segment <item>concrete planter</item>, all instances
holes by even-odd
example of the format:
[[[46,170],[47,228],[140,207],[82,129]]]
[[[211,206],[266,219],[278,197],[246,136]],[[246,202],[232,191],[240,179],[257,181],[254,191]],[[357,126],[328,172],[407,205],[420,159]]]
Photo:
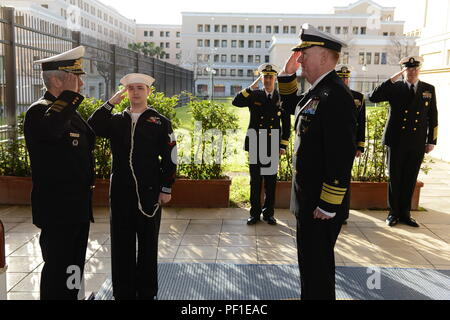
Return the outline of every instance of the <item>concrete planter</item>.
[[[231,179],[209,180],[198,180],[178,179],[173,187],[172,201],[167,205],[173,207],[188,207],[211,208],[224,208],[229,207],[229,199]],[[30,205],[32,184],[30,177],[23,178],[21,177],[10,177],[0,176],[0,204],[11,205]],[[93,206],[109,206],[109,179],[97,179],[93,197]]]
[[[365,182],[351,182],[351,198],[350,205],[351,209],[375,209],[386,210],[387,208],[388,183],[384,182],[377,183]],[[289,208],[290,204],[290,198],[291,194],[292,182],[282,181],[277,182],[276,197],[276,208]],[[422,182],[418,181],[413,196],[411,204],[412,206],[412,210],[418,210],[419,206],[420,194],[421,189],[424,185]]]

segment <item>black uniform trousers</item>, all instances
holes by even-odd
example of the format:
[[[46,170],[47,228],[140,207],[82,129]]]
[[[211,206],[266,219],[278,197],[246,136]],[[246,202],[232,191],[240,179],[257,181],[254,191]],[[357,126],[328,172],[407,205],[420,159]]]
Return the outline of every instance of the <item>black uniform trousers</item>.
[[[137,198],[133,187],[124,187],[121,191],[115,194],[120,194],[120,197],[111,197],[111,240],[113,293],[115,300],[152,300],[157,296],[158,288],[157,255],[158,257],[158,239],[161,217],[161,207],[153,218],[146,217],[138,210],[137,203]],[[136,260],[136,235],[138,241],[137,256]]]
[[[425,147],[420,148],[407,146],[409,144],[400,144],[399,146],[393,147],[388,147],[388,156],[389,176],[390,176],[388,192],[388,204],[390,209],[390,213],[401,220],[410,218],[411,202],[417,179],[424,157]]]
[[[297,236],[298,258],[301,286],[301,300],[335,300],[335,263],[334,248],[342,226],[342,221],[335,218],[328,220],[313,219],[313,211],[306,213],[301,213],[297,220]]]
[[[73,288],[77,281],[81,284],[82,277],[84,270],[90,223],[65,224],[53,224],[42,226],[39,242],[41,248],[44,264],[41,275],[40,290],[40,300],[78,300],[79,287]],[[68,279],[72,276],[77,276],[77,273],[71,268],[78,267],[80,279]]]
[[[277,175],[261,175],[261,164],[250,164],[250,198],[251,206],[250,215],[255,218],[259,219],[262,212],[265,218],[274,216],[275,195],[276,187]],[[264,184],[265,198],[263,207],[261,209],[261,192],[263,182]]]

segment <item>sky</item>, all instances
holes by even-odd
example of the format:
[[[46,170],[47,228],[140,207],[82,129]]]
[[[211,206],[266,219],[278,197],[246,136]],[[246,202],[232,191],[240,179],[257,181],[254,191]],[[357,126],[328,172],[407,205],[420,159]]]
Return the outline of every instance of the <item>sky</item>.
[[[298,13],[302,14],[313,13],[333,13],[333,6],[347,6],[352,3],[357,2],[357,0],[322,0],[318,1],[304,0],[259,0],[255,1],[231,0],[220,1],[204,0],[100,0],[100,1],[117,9],[120,13],[129,18],[134,19],[139,23],[154,24],[181,24],[181,12],[189,11],[202,12],[224,12],[243,13],[247,12],[256,13]],[[424,0],[375,0],[379,5],[389,7],[396,7],[395,20],[405,21],[405,32],[421,27],[420,23],[422,20],[423,13],[419,9]]]

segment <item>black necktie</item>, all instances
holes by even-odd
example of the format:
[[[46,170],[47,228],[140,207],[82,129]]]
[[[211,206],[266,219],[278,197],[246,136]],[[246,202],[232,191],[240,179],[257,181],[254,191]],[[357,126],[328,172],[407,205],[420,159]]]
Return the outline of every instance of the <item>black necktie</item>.
[[[412,84],[411,83],[410,92],[410,96],[411,100],[413,100],[415,96],[415,88],[414,90],[415,86]]]
[[[268,94],[268,99],[271,103],[271,94]]]

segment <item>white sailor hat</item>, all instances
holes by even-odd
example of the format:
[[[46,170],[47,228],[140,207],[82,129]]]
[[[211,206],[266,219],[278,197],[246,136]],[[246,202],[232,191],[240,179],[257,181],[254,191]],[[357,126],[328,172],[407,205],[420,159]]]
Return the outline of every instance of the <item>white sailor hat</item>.
[[[273,64],[269,63],[267,63],[260,65],[258,68],[258,73],[263,75],[263,76],[267,75],[271,75],[275,76],[277,75],[279,71],[279,67]]]
[[[338,38],[328,33],[320,31],[308,23],[302,25],[301,32],[299,36],[301,40],[299,44],[292,49],[292,51],[301,51],[310,48],[314,46],[319,46],[333,50],[340,53],[342,47],[347,47],[347,44]]]
[[[120,83],[126,87],[127,86],[131,84],[144,84],[148,86],[150,88],[155,81],[156,80],[152,77],[144,74],[136,73],[132,73],[123,77],[120,81]]]
[[[350,78],[351,73],[353,70],[354,69],[350,66],[344,65],[338,65],[336,68],[336,72],[339,77],[344,78]]]
[[[85,53],[85,46],[80,46],[75,48],[57,55],[51,57],[36,61],[33,63],[42,63],[42,71],[53,71],[57,70],[75,74],[85,74],[82,68],[82,58]]]
[[[422,57],[418,56],[410,56],[402,59],[399,63],[401,65],[407,68],[421,67],[424,60]]]

